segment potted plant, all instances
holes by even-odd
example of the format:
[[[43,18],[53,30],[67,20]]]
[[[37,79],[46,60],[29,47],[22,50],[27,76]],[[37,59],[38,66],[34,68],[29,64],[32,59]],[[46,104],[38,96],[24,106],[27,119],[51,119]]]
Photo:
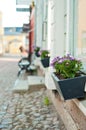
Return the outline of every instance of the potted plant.
[[[40,57],[39,52],[40,51],[40,47],[36,46],[38,47],[35,47],[34,51],[36,56],[39,57]]]
[[[43,67],[49,67],[49,63],[50,59],[49,52],[48,50],[40,50],[39,55],[40,53],[41,60],[41,64],[42,62]]]
[[[52,60],[51,65],[55,70],[55,71],[52,75],[54,81],[56,86],[57,90],[61,96],[64,100],[76,98],[79,98],[84,97],[84,92],[86,79],[86,75],[85,74],[81,72],[82,68],[82,62],[79,60],[75,58],[69,54],[65,55],[67,56],[59,57],[57,57]]]

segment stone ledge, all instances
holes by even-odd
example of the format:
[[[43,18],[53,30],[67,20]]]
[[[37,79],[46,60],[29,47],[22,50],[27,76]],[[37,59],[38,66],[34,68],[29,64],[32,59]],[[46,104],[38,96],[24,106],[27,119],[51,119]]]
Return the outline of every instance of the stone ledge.
[[[74,102],[77,106],[83,113],[86,117],[86,96],[85,99],[73,99]]]
[[[51,99],[55,107],[63,122],[67,130],[86,130],[86,117],[80,109],[75,103],[73,100],[69,100],[65,101],[61,100],[60,96],[58,95],[60,94],[54,95],[54,93],[50,90],[48,90],[48,95]]]
[[[42,76],[28,76],[28,82],[29,86],[38,85],[46,84],[45,83],[45,78]]]
[[[48,71],[46,71],[45,76],[45,84],[47,88],[48,89],[53,90],[57,90],[57,89],[54,82],[50,72]]]
[[[13,93],[14,92],[26,91],[30,88],[29,87],[27,80],[19,79],[18,78],[15,82],[13,89]]]

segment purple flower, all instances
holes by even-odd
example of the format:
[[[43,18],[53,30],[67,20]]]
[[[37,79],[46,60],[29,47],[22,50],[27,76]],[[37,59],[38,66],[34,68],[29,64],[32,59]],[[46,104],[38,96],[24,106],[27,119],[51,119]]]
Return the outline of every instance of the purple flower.
[[[51,61],[50,65],[53,66],[54,66],[54,64],[60,60],[60,57],[56,57]]]
[[[58,63],[61,63],[66,59],[62,57],[62,59],[61,57],[58,61]]]
[[[65,56],[70,57],[72,55],[69,53]]]
[[[41,55],[42,53],[42,51],[39,51],[38,54]]]

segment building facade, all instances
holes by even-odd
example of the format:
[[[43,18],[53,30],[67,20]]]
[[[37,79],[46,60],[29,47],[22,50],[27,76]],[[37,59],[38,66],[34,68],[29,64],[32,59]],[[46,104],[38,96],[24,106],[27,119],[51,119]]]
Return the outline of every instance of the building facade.
[[[38,46],[42,48],[43,49],[45,49],[47,47],[48,48],[46,43],[47,41],[47,20],[48,16],[47,18],[48,14],[48,1],[46,0],[41,1],[37,0],[35,0],[36,5],[35,9],[36,7],[35,15],[36,15],[35,19],[36,17],[35,22],[35,42],[36,46]]]
[[[77,24],[78,28],[78,37],[77,48],[78,54],[82,56],[86,56],[86,23],[85,25],[86,21],[86,14],[83,12],[86,12],[86,7],[85,9],[86,5],[86,1],[84,0],[80,1],[80,0],[78,2],[78,12],[77,10],[78,14],[78,26]]]
[[[3,37],[4,43],[4,47],[5,53],[18,54],[20,53],[19,48],[21,45],[25,47],[23,48],[26,48],[28,44],[26,40],[26,34],[24,33],[22,33],[22,27],[5,27],[4,30],[4,39]]]
[[[36,27],[35,33],[36,43],[37,46],[41,46],[41,49],[49,49],[50,51],[50,59],[51,61],[54,57],[61,56],[62,56],[68,53],[74,56],[79,58],[79,56],[84,63],[85,60],[85,71],[83,72],[86,72],[86,27],[85,22],[86,24],[86,15],[84,14],[86,5],[86,1],[84,0],[46,0],[42,1],[36,0]],[[47,87],[49,90],[49,96],[51,96],[54,104],[56,108],[68,130],[70,129],[72,130],[76,130],[80,129],[81,130],[85,130],[86,128],[86,103],[86,99],[82,99],[82,101],[78,99],[71,100],[67,102],[62,100],[61,99],[60,95],[55,95],[55,93],[53,94],[52,90],[57,90],[55,85],[52,79],[51,73],[55,71],[50,68],[52,67],[50,67],[46,69],[43,74],[45,75],[45,83]],[[45,7],[45,3],[47,3],[47,15],[45,15],[45,11],[46,11]],[[46,26],[45,22],[45,20],[47,24]],[[45,31],[46,29],[47,27],[47,32]],[[46,16],[46,19],[45,18],[44,16]],[[83,60],[84,58],[84,62]]]
[[[0,13],[0,54],[1,56],[4,52],[3,41],[4,30],[2,24],[2,18],[3,16],[1,11]]]

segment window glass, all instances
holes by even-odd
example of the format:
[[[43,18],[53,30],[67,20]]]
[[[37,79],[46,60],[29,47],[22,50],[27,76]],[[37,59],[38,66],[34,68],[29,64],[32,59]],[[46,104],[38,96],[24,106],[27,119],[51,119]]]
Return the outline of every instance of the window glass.
[[[30,3],[30,0],[16,0],[16,5],[26,5]]]
[[[16,8],[16,11],[21,12],[29,12],[29,8]]]
[[[77,44],[77,48],[78,56],[86,56],[86,12],[85,14],[86,10],[86,0],[78,0],[78,39],[76,40],[78,40]]]

